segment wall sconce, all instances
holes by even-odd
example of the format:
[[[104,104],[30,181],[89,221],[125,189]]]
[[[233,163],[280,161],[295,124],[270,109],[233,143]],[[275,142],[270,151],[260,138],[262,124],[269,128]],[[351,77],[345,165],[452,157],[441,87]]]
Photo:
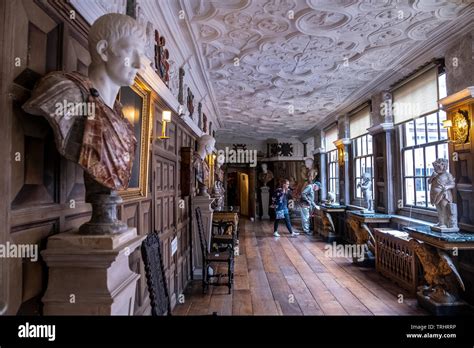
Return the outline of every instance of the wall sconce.
[[[443,128],[447,128],[448,129],[452,127],[452,121],[450,120],[444,120],[442,121],[443,127]]]
[[[451,139],[451,133],[452,121],[448,119],[442,121],[442,128],[447,129],[448,135],[448,143],[452,143],[453,141]]]
[[[459,110],[452,115],[452,120],[443,120],[443,128],[448,128],[448,143],[463,144],[468,142],[470,137],[470,128],[471,126],[469,116],[467,110]]]
[[[169,139],[168,135],[167,137],[166,135],[166,131],[167,123],[171,122],[171,111],[163,111],[162,114],[162,133],[160,137],[158,138],[163,140],[165,139]]]

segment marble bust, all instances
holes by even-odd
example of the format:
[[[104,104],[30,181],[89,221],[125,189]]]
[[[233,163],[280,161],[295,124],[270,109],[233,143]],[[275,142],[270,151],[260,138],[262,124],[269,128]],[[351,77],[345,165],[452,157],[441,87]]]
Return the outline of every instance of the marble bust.
[[[360,183],[356,186],[361,188],[363,200],[366,206],[365,212],[369,213],[373,213],[374,211],[373,207],[372,190],[372,181],[371,177],[369,173],[366,172],[362,174],[362,175]]]
[[[304,179],[308,182],[310,183],[314,181],[315,180],[318,173],[318,172],[314,167],[314,162],[313,158],[309,157],[306,157],[305,160],[305,164],[303,168],[305,176]]]
[[[309,157],[305,157],[304,160],[304,165],[302,164],[300,169],[298,182],[297,185],[297,190],[294,195],[299,195],[304,189],[308,184],[313,183],[316,178],[318,174],[318,172],[314,167],[314,162],[313,158]]]
[[[327,195],[326,202],[324,202],[328,205],[332,205],[336,203],[336,197],[335,193],[331,192],[328,192]]]
[[[452,191],[455,187],[455,178],[447,171],[449,163],[447,159],[439,158],[433,164],[434,172],[428,180],[430,187],[430,203],[436,207],[438,214],[438,223],[431,229],[442,232],[458,232],[459,230],[457,220],[457,205],[453,201],[453,195]]]
[[[273,181],[273,174],[268,168],[266,163],[262,163],[261,167],[262,171],[259,176],[259,180],[261,181],[263,185],[262,187],[267,187],[268,181],[269,183],[272,179]]]
[[[215,140],[212,136],[205,134],[198,139],[198,146],[197,150],[194,154],[193,162],[193,166],[196,171],[196,178],[198,183],[199,195],[202,196],[209,196],[208,192],[207,192],[209,181],[210,168],[205,160],[206,156],[212,154],[215,148]]]
[[[62,156],[78,164],[83,168],[86,190],[86,202],[92,204],[92,220],[81,226],[79,232],[85,234],[109,234],[126,232],[128,226],[116,218],[116,205],[122,201],[116,191],[127,188],[130,179],[137,141],[134,135],[134,126],[124,117],[121,106],[117,99],[120,87],[133,85],[136,74],[141,67],[141,58],[144,53],[146,41],[146,30],[134,19],[126,15],[114,13],[102,16],[95,21],[90,30],[88,39],[91,61],[87,76],[74,72],[53,72],[43,77],[33,91],[30,99],[23,105],[23,109],[30,114],[43,116],[47,119],[53,130],[57,149]]]
[[[224,156],[218,156],[215,163],[216,163],[214,173],[214,178],[213,197],[216,198],[213,204],[213,209],[220,211],[224,208],[224,195],[225,191],[224,186],[224,172],[222,166],[224,163]]]

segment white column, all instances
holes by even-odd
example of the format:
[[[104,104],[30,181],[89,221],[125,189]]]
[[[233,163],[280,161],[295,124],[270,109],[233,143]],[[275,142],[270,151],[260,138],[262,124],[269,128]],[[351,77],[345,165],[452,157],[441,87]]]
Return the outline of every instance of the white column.
[[[213,211],[210,204],[214,201],[214,198],[210,198],[203,196],[195,196],[192,201],[193,241],[192,239],[193,247],[192,251],[193,255],[193,279],[202,279],[202,272],[203,264],[202,253],[198,229],[197,225],[196,212],[196,208],[200,207],[203,222],[204,234],[206,237],[208,250],[209,250],[210,244],[211,235],[212,227]]]

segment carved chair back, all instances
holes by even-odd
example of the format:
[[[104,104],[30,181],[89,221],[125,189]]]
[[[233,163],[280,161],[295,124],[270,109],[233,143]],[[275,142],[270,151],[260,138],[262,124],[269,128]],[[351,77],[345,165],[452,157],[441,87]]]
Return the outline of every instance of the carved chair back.
[[[209,252],[208,247],[208,243],[206,237],[204,233],[204,227],[202,219],[202,215],[200,207],[196,207],[195,211],[196,217],[197,226],[199,235],[201,249],[203,256],[203,258],[207,258],[206,257]]]
[[[156,231],[148,234],[147,238],[142,242],[141,249],[142,257],[145,267],[145,271],[147,280],[147,284],[153,316],[171,315],[170,299],[169,297],[165,274],[159,237],[158,233]]]

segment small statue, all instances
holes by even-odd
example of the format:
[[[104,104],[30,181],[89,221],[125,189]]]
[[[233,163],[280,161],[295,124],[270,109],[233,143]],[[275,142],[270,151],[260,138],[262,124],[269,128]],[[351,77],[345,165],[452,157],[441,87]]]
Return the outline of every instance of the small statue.
[[[205,160],[206,156],[211,154],[214,150],[215,144],[215,139],[208,135],[204,135],[198,139],[198,150],[194,153],[193,165],[196,171],[196,178],[198,182],[199,195],[209,197],[209,195],[207,191],[209,182],[209,176],[210,170],[208,165]]]
[[[191,91],[189,87],[188,86],[187,93],[187,106],[189,113],[189,117],[193,118],[194,110],[194,96]]]
[[[160,73],[161,57],[160,37],[158,30],[155,30],[154,34],[155,34],[154,40],[155,42],[155,54],[154,58],[155,68],[156,73],[161,77]]]
[[[374,212],[373,208],[372,189],[372,181],[371,177],[369,173],[366,172],[362,174],[361,182],[356,186],[361,188],[362,192],[363,201],[367,207],[363,212],[370,213]]]
[[[163,62],[165,74],[164,75],[164,81],[167,86],[169,86],[170,78],[170,68],[169,57],[169,53],[168,49],[165,49],[164,52],[164,60]]]
[[[262,171],[259,176],[259,180],[263,183],[263,187],[267,187],[268,181],[269,183],[272,179],[273,181],[273,173],[269,170],[267,169],[267,165],[266,163],[262,163],[261,167]]]
[[[202,104],[200,101],[198,104],[198,128],[202,130]]]
[[[217,199],[212,203],[212,208],[215,210],[222,211],[224,207],[224,195],[225,191],[223,182],[224,180],[224,172],[222,168],[221,168],[224,162],[224,156],[218,156],[216,161],[216,165],[214,174],[214,178],[213,197]]]
[[[203,116],[202,131],[205,133],[207,133],[207,117],[204,113]]]
[[[336,196],[335,193],[331,192],[329,192],[328,191],[327,196],[325,204],[330,205],[331,205],[335,204],[336,200]]]
[[[439,221],[436,225],[431,227],[433,230],[443,232],[458,232],[459,230],[457,222],[457,205],[453,201],[453,196],[452,191],[455,187],[455,182],[454,178],[447,170],[449,163],[447,159],[438,158],[433,164],[434,171],[427,183],[431,184],[430,193],[430,203],[436,206]]]
[[[155,64],[154,60],[155,58],[155,44],[154,31],[153,24],[149,21],[141,25],[145,25],[146,31],[146,36],[147,38],[145,48],[145,54],[149,59],[153,61],[153,64]],[[141,12],[141,7],[140,10]]]
[[[314,162],[313,158],[309,157],[305,157],[304,161],[304,165],[301,166],[300,171],[300,177],[297,185],[294,194],[295,197],[299,197],[301,193],[304,189],[309,183],[313,183],[316,178],[318,174],[318,171],[313,167],[314,163]]]
[[[314,162],[313,158],[309,157],[306,157],[305,160],[305,168],[307,169],[306,174],[306,178],[308,183],[309,183],[313,182],[318,174],[318,172],[314,167]]]
[[[179,82],[178,83],[178,101],[180,105],[184,105],[184,82],[185,70],[181,67],[180,66],[178,73],[178,78]]]
[[[165,80],[166,70],[164,62],[165,62],[165,47],[166,41],[164,37],[162,35],[159,39],[159,75],[164,82]]]

